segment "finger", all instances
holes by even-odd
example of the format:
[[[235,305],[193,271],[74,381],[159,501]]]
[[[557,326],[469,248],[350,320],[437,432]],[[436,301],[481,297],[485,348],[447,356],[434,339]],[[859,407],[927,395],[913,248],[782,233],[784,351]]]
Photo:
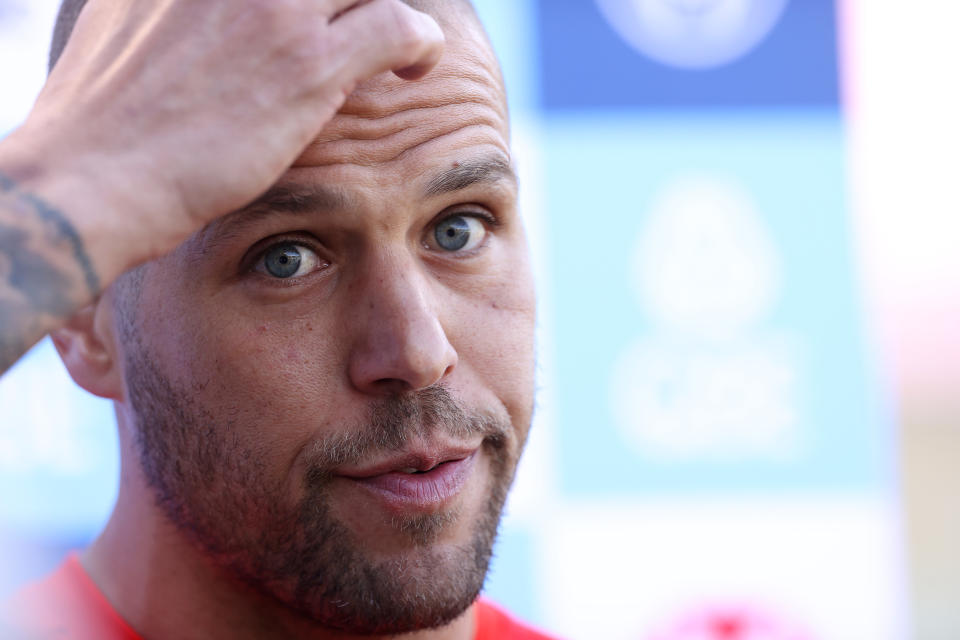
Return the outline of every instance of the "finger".
[[[328,22],[332,23],[338,19],[344,14],[360,5],[367,4],[371,0],[327,0],[326,5],[324,9],[327,15],[331,16]]]
[[[411,8],[398,0],[370,0],[341,15],[330,27],[337,35],[338,40],[344,43],[348,58],[343,70],[355,79],[362,79],[390,69],[403,79],[415,79],[423,76],[436,65],[443,53],[444,37],[438,24],[432,17]]]

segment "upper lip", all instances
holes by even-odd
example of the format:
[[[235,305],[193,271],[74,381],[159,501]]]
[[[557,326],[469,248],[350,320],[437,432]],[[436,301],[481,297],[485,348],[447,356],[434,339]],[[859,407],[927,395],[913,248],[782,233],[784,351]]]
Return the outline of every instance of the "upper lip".
[[[444,445],[428,446],[424,445],[409,448],[384,460],[369,465],[338,469],[336,475],[354,479],[370,478],[397,471],[413,469],[417,471],[427,471],[443,463],[462,460],[468,458],[478,449],[480,445]]]

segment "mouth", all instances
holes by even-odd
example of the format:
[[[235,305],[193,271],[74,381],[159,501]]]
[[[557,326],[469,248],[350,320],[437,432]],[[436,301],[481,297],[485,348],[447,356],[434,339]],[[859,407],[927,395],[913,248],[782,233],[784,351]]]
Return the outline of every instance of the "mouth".
[[[405,515],[417,512],[430,512],[439,510],[455,499],[461,492],[472,474],[479,448],[467,449],[454,449],[429,453],[423,452],[411,452],[365,469],[342,471],[338,476],[371,494],[388,510],[398,515]]]

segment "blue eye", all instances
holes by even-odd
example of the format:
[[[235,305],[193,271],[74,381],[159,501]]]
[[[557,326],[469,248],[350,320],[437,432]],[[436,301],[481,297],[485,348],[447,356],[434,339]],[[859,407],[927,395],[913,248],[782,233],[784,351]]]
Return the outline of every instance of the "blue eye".
[[[305,275],[317,269],[320,264],[320,259],[314,251],[302,245],[293,243],[281,243],[267,249],[253,269],[276,278],[285,279]]]
[[[451,252],[474,248],[480,244],[486,235],[486,229],[481,221],[472,216],[455,215],[444,219],[437,224],[434,231],[434,240],[439,248]]]

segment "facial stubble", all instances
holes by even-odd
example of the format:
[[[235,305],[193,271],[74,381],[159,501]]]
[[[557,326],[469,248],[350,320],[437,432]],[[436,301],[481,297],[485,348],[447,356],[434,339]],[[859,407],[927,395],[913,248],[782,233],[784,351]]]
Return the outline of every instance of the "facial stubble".
[[[511,446],[509,419],[465,411],[442,386],[371,401],[368,419],[313,442],[308,451],[303,496],[293,503],[281,484],[271,484],[263,459],[237,436],[236,412],[212,411],[184,386],[176,385],[156,367],[154,358],[135,336],[127,334],[125,368],[129,399],[137,421],[134,431],[141,467],[161,512],[223,573],[325,627],[360,634],[394,634],[442,626],[460,616],[473,602],[483,586],[505,498],[514,475],[520,444]],[[401,450],[408,441],[441,433],[464,440],[481,436],[490,471],[485,505],[476,516],[469,539],[458,545],[434,543],[447,530],[471,515],[454,510],[409,517],[394,517],[389,525],[406,544],[407,552],[376,559],[350,529],[330,512],[329,493],[335,467],[373,460],[378,453]]]

